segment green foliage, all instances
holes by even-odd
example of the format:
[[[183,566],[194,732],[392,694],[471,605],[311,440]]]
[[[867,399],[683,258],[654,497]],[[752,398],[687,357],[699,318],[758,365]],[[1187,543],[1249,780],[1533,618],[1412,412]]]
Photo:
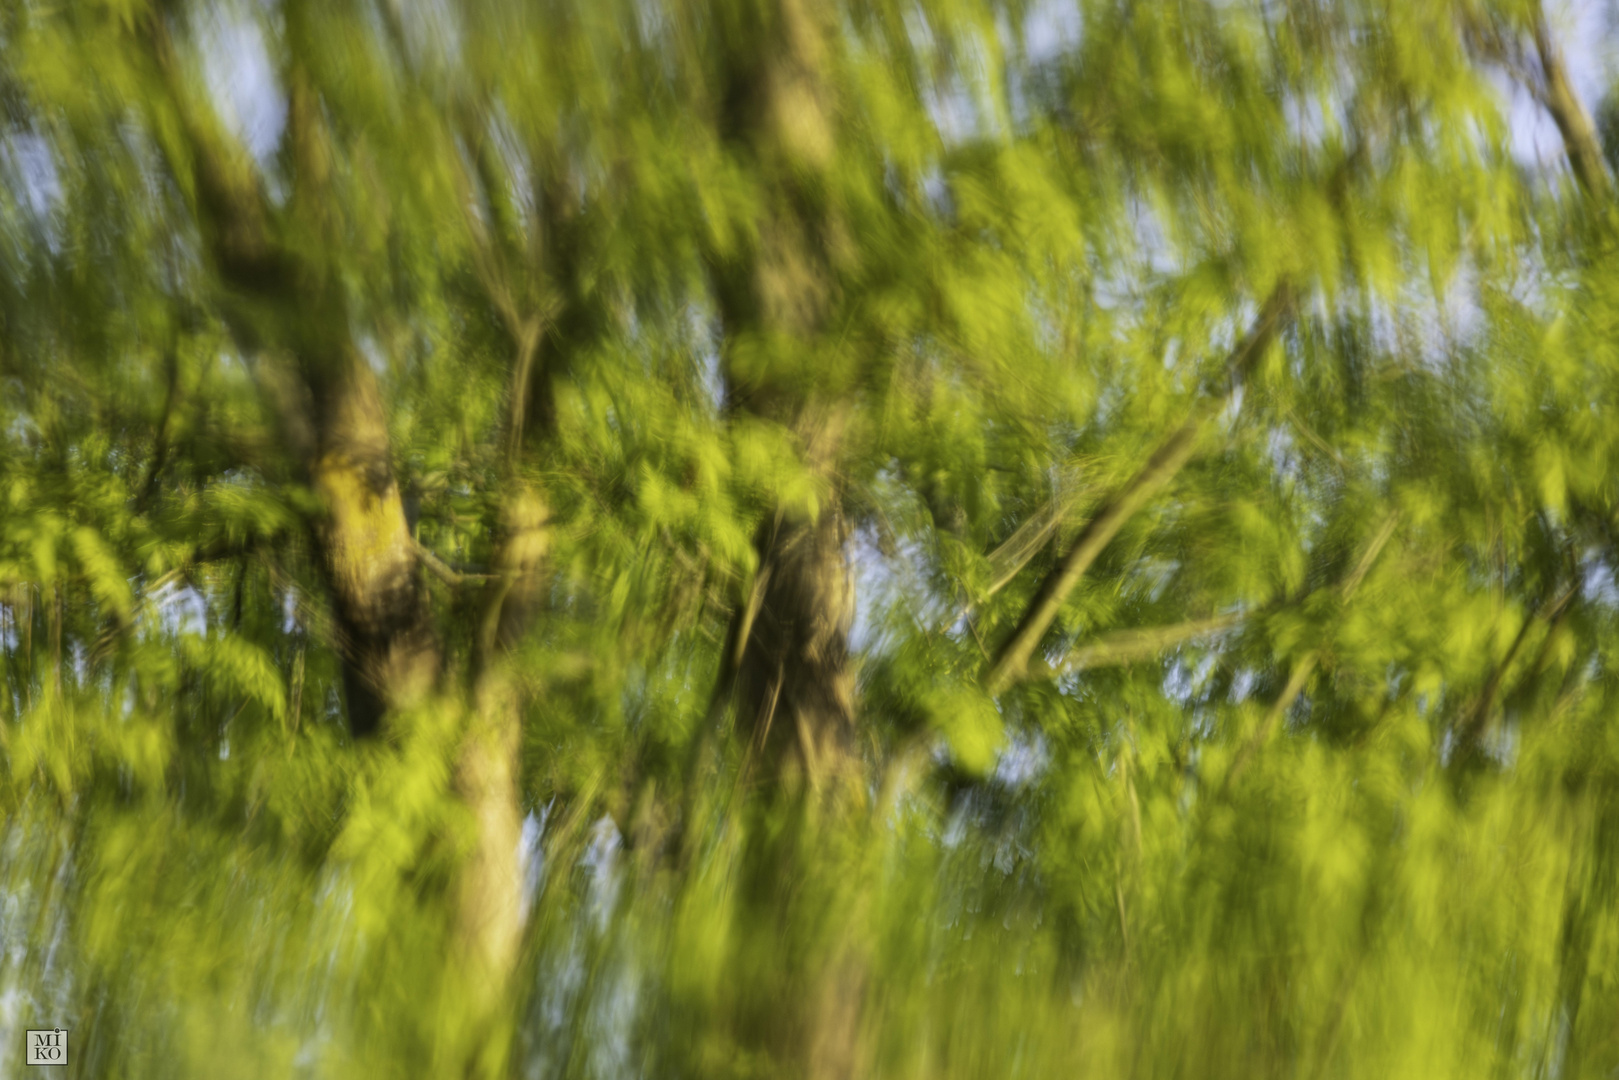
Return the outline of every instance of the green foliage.
[[[474,1040],[513,1048],[509,1072],[526,1076],[1611,1076],[1619,1061],[1619,729],[1614,725],[1619,556],[1619,290],[1613,210],[1516,162],[1499,79],[1537,77],[1528,5],[1395,0],[1282,3],[927,0],[830,5],[690,0],[36,4],[0,5],[0,1044],[29,1027],[68,1027],[78,1076],[427,1076],[457,1072],[457,890],[488,823],[468,801],[462,754],[488,703],[484,649],[516,490],[542,492],[548,531],[538,618],[510,647],[525,914],[517,972]],[[385,399],[390,460],[415,544],[442,674],[428,698],[392,712],[378,740],[348,735],[345,639],[310,472],[308,356],[333,339],[349,344]],[[864,806],[779,798],[717,691],[774,522],[845,517]],[[1190,416],[1197,448],[1062,596],[1025,679],[992,696],[984,676],[1068,551]],[[739,333],[719,316],[728,268],[784,250],[782,204],[824,251],[824,331]],[[831,151],[814,169],[758,139],[746,85],[805,9],[826,38],[794,59],[830,98]],[[256,193],[297,288],[335,300],[329,310],[246,288],[222,268],[204,159]],[[736,384],[787,387],[843,424],[835,468],[819,466],[801,428],[737,404]],[[1291,298],[1279,334],[1252,359],[1231,352],[1274,297]]]

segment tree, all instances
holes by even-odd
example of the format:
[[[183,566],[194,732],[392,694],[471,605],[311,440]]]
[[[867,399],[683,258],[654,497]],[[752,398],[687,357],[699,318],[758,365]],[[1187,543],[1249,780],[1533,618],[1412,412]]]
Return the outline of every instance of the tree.
[[[242,2],[6,6],[0,168],[0,611],[4,978],[19,1026],[67,1027],[88,1074],[310,1073],[777,1076],[1391,1073],[1605,1075],[1614,1065],[1615,746],[1608,721],[1614,594],[1612,176],[1547,12],[1525,3],[884,3]],[[1561,133],[1573,186],[1513,159],[1501,81],[1524,85]]]

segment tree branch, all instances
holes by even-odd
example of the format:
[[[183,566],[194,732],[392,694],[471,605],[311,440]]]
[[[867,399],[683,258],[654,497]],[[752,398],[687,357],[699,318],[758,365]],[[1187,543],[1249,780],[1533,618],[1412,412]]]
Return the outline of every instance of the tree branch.
[[[1562,137],[1572,171],[1583,190],[1589,197],[1600,198],[1609,194],[1611,186],[1598,134],[1590,116],[1570,83],[1561,50],[1551,36],[1543,11],[1537,11],[1533,34],[1543,73],[1542,85],[1531,89],[1551,115]]]
[[[1607,193],[1611,185],[1596,128],[1570,82],[1563,55],[1551,33],[1541,0],[1532,0],[1527,14],[1529,34],[1533,42],[1535,55],[1532,60],[1524,41],[1523,24],[1484,10],[1461,15],[1462,31],[1473,51],[1499,66],[1550,114],[1562,138],[1571,169],[1586,196],[1597,197]]]
[[[1229,789],[1242,773],[1251,759],[1269,739],[1315,671],[1319,658],[1319,652],[1310,652],[1296,662],[1283,689],[1250,739],[1243,744],[1227,772],[1222,785],[1222,791]]]
[[[436,576],[452,586],[459,586],[474,582],[494,580],[500,575],[456,570],[423,544],[413,538],[409,541],[422,564]]]
[[[1142,468],[1107,502],[1077,536],[1069,550],[1039,588],[1024,615],[986,674],[987,689],[994,696],[1026,676],[1029,659],[1075,586],[1123,525],[1165,487],[1191,458],[1212,419],[1230,398],[1229,394],[1216,402],[1202,404],[1152,455]],[[1239,380],[1273,338],[1290,303],[1290,292],[1284,284],[1275,290],[1262,307],[1256,322],[1228,359],[1227,368]]]
[[[1455,726],[1456,746],[1464,746],[1474,744],[1482,734],[1509,671],[1522,651],[1533,629],[1539,624],[1554,628],[1580,590],[1576,582],[1524,621],[1506,654],[1492,672],[1476,702]]]
[[[1103,635],[1073,650],[1048,672],[1054,677],[1102,667],[1123,666],[1155,658],[1166,650],[1189,640],[1226,630],[1247,619],[1246,613],[1233,613],[1164,626],[1125,629]]]
[[[155,71],[178,126],[183,145],[160,137],[174,174],[197,202],[205,235],[220,270],[233,286],[259,292],[281,290],[287,279],[287,267],[273,244],[263,192],[250,157],[227,137],[213,112],[196,107],[166,24],[160,12],[150,11],[140,24]],[[160,135],[173,129],[159,116],[154,125]]]
[[[985,594],[986,598],[992,596],[1012,580],[1041,549],[1062,523],[1068,512],[1085,489],[1083,484],[1061,484],[1050,500],[1024,522],[1001,544],[986,557],[993,576]]]

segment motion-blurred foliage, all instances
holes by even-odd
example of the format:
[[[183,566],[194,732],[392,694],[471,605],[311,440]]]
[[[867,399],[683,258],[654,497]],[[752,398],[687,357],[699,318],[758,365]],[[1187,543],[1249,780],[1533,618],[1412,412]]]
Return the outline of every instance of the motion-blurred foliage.
[[[24,1028],[67,1028],[72,1077],[1612,1077],[1619,1062],[1619,277],[1619,205],[1600,138],[1539,0],[722,0],[6,0],[0,22],[0,1077],[21,1075]],[[1533,169],[1512,156],[1508,93],[1528,94],[1561,133],[1566,159]]]

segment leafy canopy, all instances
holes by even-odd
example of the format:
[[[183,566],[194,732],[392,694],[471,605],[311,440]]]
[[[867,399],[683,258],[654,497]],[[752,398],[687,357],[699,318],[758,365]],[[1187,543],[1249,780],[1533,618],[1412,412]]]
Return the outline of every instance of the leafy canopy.
[[[14,3],[0,7],[0,799],[0,1028],[66,1027],[83,1076],[443,1074],[606,1076],[1607,1076],[1619,1062],[1619,748],[1614,681],[1619,293],[1609,167],[1538,0],[1183,2],[538,0]],[[855,798],[821,804],[765,764],[774,722],[816,778],[814,709],[849,710]],[[1503,87],[1518,84],[1552,116],[1569,168],[1529,169],[1512,156]],[[749,664],[803,662],[808,672],[751,727]],[[510,940],[465,928],[506,887]]]

